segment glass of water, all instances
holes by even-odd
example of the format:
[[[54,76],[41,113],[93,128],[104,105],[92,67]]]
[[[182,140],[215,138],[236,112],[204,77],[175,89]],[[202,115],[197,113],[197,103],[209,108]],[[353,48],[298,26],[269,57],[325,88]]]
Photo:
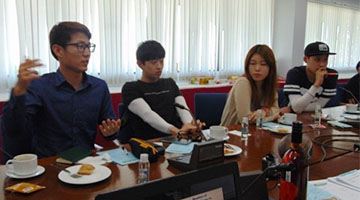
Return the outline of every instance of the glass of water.
[[[316,105],[315,110],[315,124],[319,127],[321,126],[321,122],[322,110],[321,105]]]

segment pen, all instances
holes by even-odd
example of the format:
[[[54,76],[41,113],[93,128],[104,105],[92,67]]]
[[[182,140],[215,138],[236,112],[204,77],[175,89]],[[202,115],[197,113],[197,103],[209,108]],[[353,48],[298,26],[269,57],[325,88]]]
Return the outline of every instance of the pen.
[[[327,75],[337,75],[339,74],[334,72],[332,73],[327,73]]]
[[[126,148],[122,145],[121,146],[122,150],[124,151],[127,156],[128,154],[128,152]]]

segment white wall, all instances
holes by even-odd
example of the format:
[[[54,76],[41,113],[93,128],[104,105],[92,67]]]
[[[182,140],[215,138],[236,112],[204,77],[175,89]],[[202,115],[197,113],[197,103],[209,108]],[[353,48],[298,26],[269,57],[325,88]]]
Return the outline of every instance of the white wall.
[[[273,42],[272,46],[277,59],[278,71],[279,76],[286,78],[286,74],[288,70],[295,66],[303,65],[303,56],[305,36],[306,21],[307,5],[307,0],[275,0],[274,11],[275,14],[274,19],[274,27]]]

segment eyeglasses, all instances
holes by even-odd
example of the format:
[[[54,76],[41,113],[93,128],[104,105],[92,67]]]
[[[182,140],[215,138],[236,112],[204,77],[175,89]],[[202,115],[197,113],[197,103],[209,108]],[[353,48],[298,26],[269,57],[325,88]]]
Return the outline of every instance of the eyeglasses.
[[[71,45],[76,46],[78,50],[80,53],[84,53],[84,52],[86,49],[87,47],[91,53],[95,51],[95,49],[96,45],[92,43],[87,44],[83,42],[80,42],[76,43],[68,43],[64,45]]]

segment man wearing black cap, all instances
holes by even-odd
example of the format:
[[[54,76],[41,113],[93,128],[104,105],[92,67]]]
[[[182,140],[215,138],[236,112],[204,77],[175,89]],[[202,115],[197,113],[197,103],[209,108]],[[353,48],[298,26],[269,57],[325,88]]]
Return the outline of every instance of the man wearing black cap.
[[[317,104],[324,107],[329,100],[336,95],[336,88],[338,75],[336,70],[327,68],[328,60],[328,55],[335,55],[335,53],[330,53],[328,45],[322,42],[309,43],[305,49],[304,54],[305,54],[304,59],[306,66],[299,66],[292,69],[287,73],[286,82],[284,88],[284,92],[289,102],[290,107],[293,112],[300,113],[304,111],[314,111]]]

